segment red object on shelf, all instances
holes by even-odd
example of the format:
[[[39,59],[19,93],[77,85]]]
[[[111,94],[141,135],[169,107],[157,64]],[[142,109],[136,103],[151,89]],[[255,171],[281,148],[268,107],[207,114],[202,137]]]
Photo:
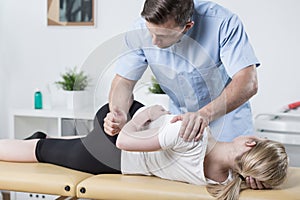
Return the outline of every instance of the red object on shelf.
[[[289,104],[288,103],[288,108],[291,109],[295,109],[299,107],[300,107],[300,101],[296,102],[293,103]]]

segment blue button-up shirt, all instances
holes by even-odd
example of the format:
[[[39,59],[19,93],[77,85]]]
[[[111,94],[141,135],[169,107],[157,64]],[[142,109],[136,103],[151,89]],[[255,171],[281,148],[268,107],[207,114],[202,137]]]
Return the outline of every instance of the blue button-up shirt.
[[[167,48],[163,49],[157,47],[152,44],[152,38],[146,27],[144,19],[139,19],[135,24],[134,29],[126,34],[125,41],[127,49],[117,62],[116,72],[120,75],[131,80],[139,80],[148,66],[149,66],[163,90],[167,93],[170,98],[170,111],[174,114],[197,111],[218,97],[234,75],[244,68],[254,64],[258,66],[259,62],[249,42],[247,35],[241,22],[237,16],[226,9],[214,3],[210,2],[195,1],[195,10],[192,19],[194,26],[183,36],[179,42]],[[246,102],[237,109],[210,123],[210,125],[213,135],[220,141],[230,141],[238,135],[245,135],[254,134],[252,118],[249,102]],[[224,102],[224,110],[226,110],[226,102]]]

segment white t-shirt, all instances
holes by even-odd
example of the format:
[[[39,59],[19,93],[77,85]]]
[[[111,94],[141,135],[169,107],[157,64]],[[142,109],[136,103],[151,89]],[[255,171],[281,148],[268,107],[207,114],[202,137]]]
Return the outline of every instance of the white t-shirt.
[[[208,140],[209,128],[205,129],[202,139],[197,142],[186,142],[179,136],[179,132],[181,125],[181,121],[174,123],[170,123],[170,121],[175,115],[163,115],[149,125],[149,128],[159,127],[158,136],[160,145],[163,150],[152,152],[136,152],[122,151],[121,162],[121,169],[123,174],[133,174],[152,175],[166,179],[180,181],[198,185],[206,185],[208,182],[204,175],[204,168],[203,164]]]

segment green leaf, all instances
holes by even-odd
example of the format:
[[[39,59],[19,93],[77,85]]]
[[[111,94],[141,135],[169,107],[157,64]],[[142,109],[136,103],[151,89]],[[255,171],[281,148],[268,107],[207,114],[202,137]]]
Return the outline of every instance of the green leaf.
[[[158,94],[165,94],[165,93],[161,88],[159,84],[156,79],[152,76],[151,80],[152,84],[151,87],[148,88],[151,93]]]
[[[89,77],[86,75],[85,75],[83,71],[81,71],[77,72],[77,68],[75,66],[73,69],[69,69],[68,71],[63,74],[61,74],[62,81],[58,81],[54,83],[64,90],[71,91],[76,91],[85,90],[86,88],[89,84]]]

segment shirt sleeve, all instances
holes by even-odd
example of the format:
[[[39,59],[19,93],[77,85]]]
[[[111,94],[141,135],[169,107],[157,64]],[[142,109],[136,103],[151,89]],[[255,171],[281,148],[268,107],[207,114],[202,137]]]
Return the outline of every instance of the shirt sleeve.
[[[132,29],[133,30],[128,31],[124,36],[124,49],[119,57],[116,62],[116,67],[115,69],[117,74],[121,76],[130,80],[139,80],[148,66],[148,63],[144,53],[141,47],[142,43],[142,35],[144,30],[141,24],[144,23],[140,20],[135,23]]]
[[[208,136],[212,134],[209,127],[205,127],[202,138],[198,141],[194,141],[188,142],[184,141],[184,139],[179,136],[179,131],[181,127],[182,121],[178,121],[174,123],[170,123],[171,119],[175,116],[173,115],[165,115],[165,116],[164,120],[159,120],[159,122],[154,126],[158,126],[161,127],[159,131],[158,137],[160,145],[162,150],[172,149],[178,152],[186,152],[191,150],[200,145],[201,147],[205,147],[204,151],[205,151],[207,144],[208,140]]]
[[[249,41],[248,37],[244,29],[244,27],[238,16],[233,14],[227,19],[222,23],[220,33],[220,48],[221,46],[220,55],[221,59],[227,71],[229,76],[231,77],[239,71],[244,68],[254,64],[254,65],[259,66],[260,64]]]
[[[161,128],[160,127],[158,138],[159,136],[159,141],[160,145],[163,150],[168,149],[174,148],[178,143],[178,140],[182,139],[179,136],[179,132],[181,125],[181,121],[176,122],[174,123],[170,123],[171,118],[170,117],[166,117],[164,120],[164,122]]]

